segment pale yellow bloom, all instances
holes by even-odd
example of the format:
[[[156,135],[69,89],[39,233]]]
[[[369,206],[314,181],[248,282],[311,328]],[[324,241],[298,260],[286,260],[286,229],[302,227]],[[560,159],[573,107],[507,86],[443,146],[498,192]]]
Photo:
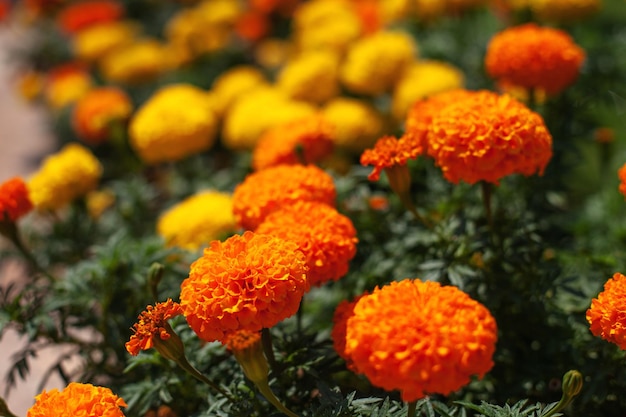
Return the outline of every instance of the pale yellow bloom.
[[[128,45],[133,42],[139,30],[137,25],[128,21],[114,21],[94,25],[78,32],[72,40],[73,51],[77,58],[90,62],[99,60],[108,53],[120,47]]]
[[[267,81],[260,70],[252,66],[242,66],[234,67],[226,71],[216,78],[212,86],[211,90],[214,95],[216,103],[216,109],[219,116],[223,117],[235,101],[241,96],[259,86],[267,85]]]
[[[101,59],[100,68],[103,76],[108,80],[114,82],[134,84],[152,80],[172,67],[172,63],[167,54],[168,48],[156,40],[152,39],[144,39],[114,50]]]
[[[381,113],[372,106],[364,101],[348,98],[339,97],[328,102],[321,112],[324,118],[330,122],[334,127],[334,131],[333,139],[337,148],[349,151],[350,152],[359,153],[372,146],[385,130],[385,120]]]
[[[287,63],[278,76],[277,83],[278,88],[285,92],[291,98],[319,104],[325,102],[339,94],[339,82],[338,77],[339,59],[335,53],[319,50],[303,53]]]

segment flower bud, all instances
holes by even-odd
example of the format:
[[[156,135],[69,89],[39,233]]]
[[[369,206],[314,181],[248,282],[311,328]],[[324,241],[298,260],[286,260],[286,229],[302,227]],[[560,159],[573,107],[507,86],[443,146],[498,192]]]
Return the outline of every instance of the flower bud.
[[[566,372],[562,380],[562,385],[563,395],[572,398],[579,394],[582,388],[583,384],[583,376],[579,371],[575,370],[571,370]]]

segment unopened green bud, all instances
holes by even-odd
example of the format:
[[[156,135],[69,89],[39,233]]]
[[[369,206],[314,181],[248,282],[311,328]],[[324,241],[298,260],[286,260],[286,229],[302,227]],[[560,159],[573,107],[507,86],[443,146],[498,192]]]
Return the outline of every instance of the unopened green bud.
[[[575,370],[571,370],[566,372],[562,380],[562,387],[563,395],[572,398],[579,394],[582,388],[583,384],[583,376],[579,371]]]

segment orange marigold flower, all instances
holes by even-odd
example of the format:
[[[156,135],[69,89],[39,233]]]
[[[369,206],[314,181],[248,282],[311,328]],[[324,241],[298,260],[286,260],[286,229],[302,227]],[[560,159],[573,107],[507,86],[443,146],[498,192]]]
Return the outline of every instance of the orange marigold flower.
[[[595,336],[599,336],[607,341],[616,344],[621,350],[626,350],[626,276],[620,273],[616,273],[604,284],[604,291],[600,292],[597,298],[592,300],[591,306],[586,313],[587,320],[590,324],[590,330]]]
[[[0,184],[0,222],[8,220],[9,221],[14,222],[29,212],[33,209],[33,204],[30,199],[28,189],[23,179],[19,177],[14,177]]]
[[[155,342],[155,337],[159,337],[162,340],[166,340],[171,337],[169,325],[166,321],[183,313],[180,305],[169,298],[166,302],[158,303],[154,306],[148,305],[144,311],[138,317],[138,322],[133,325],[133,334],[125,345],[127,350],[131,355],[136,356],[140,350],[147,350],[153,347]]]
[[[57,21],[59,26],[66,32],[72,34],[95,24],[113,21],[117,20],[124,15],[124,9],[121,3],[111,0],[94,0],[76,3],[69,5],[58,14]]]
[[[510,96],[502,95],[487,91],[478,91],[454,104],[447,106],[432,119],[428,135],[428,153],[441,168],[446,179],[455,184],[462,180],[469,184],[484,181],[497,184],[502,177],[517,173],[527,176],[537,173],[541,176],[552,155],[552,138],[545,125],[541,116]]]
[[[111,125],[112,123],[125,121],[131,114],[133,109],[133,105],[129,96],[125,91],[116,87],[103,87],[90,90],[87,94],[80,98],[73,109],[73,125],[78,136],[86,142],[92,144],[98,144],[108,139],[111,133]]]
[[[241,330],[258,331],[264,328],[269,328],[297,312],[302,296],[309,288],[309,283],[306,277],[307,268],[304,256],[297,244],[273,236],[258,234],[248,231],[241,235],[233,236],[223,242],[213,241],[201,257],[192,263],[189,275],[181,285],[181,306],[190,326],[200,338],[206,341],[223,340],[226,334]]]
[[[357,372],[365,374],[373,384],[387,390],[400,390],[403,400],[408,402],[417,400],[430,393],[448,394],[468,384],[472,375],[484,376],[493,366],[492,358],[497,338],[497,328],[495,320],[488,309],[457,288],[433,282],[406,279],[374,290],[372,294],[365,295],[355,304],[353,313],[347,320],[345,353],[352,362]]]
[[[575,81],[585,58],[585,51],[579,47],[567,33],[561,30],[545,27],[541,27],[533,23],[529,23],[507,29],[495,35],[489,43],[485,59],[486,70],[491,77],[524,87],[534,89],[538,88],[545,90],[549,94],[557,94]]]
[[[258,233],[267,234],[297,243],[305,256],[308,269],[307,278],[312,286],[318,286],[330,280],[337,280],[342,277],[348,272],[349,262],[355,256],[357,243],[356,230],[349,218],[341,214],[334,208],[318,201],[300,201],[288,206],[284,206],[267,216],[255,231]]]
[[[399,165],[405,165],[409,159],[414,159],[423,152],[423,147],[418,143],[410,140],[410,137],[405,137],[398,139],[392,136],[384,136],[377,141],[373,149],[367,149],[361,154],[360,163],[365,166],[370,165],[375,167],[368,177],[372,181],[376,181],[380,179],[380,174],[384,169]]]
[[[620,181],[619,188],[620,193],[622,193],[625,197],[626,199],[626,164],[624,164],[618,171],[618,176]]]
[[[48,391],[44,391],[35,397],[35,403],[27,412],[26,417],[47,417],[51,416],[60,417],[74,417],[78,416],[91,417],[123,417],[124,415],[120,408],[128,406],[123,399],[114,394],[109,388],[74,382],[72,382],[61,391],[55,389]]]
[[[93,85],[93,80],[90,74],[84,66],[78,63],[73,62],[55,67],[49,72],[44,89],[45,98],[49,105],[54,109],[60,109],[73,103],[89,91]]]
[[[332,125],[320,116],[316,115],[278,125],[268,130],[259,138],[252,155],[252,164],[255,171],[282,164],[308,164],[318,162],[331,153],[333,149],[333,141],[332,136],[333,130]]]
[[[272,212],[283,206],[290,205],[298,201],[318,201],[333,206],[335,206],[336,190],[333,178],[323,170],[313,165],[280,165],[275,167],[268,168],[248,175],[244,181],[235,188],[233,195],[233,213],[238,224],[244,229],[253,230]]]
[[[353,371],[356,371],[351,359],[346,353],[346,335],[348,319],[354,315],[354,308],[356,304],[366,293],[356,297],[353,301],[344,300],[337,305],[333,317],[333,327],[331,331],[331,338],[333,342],[333,346],[338,355],[345,360],[348,368]]]

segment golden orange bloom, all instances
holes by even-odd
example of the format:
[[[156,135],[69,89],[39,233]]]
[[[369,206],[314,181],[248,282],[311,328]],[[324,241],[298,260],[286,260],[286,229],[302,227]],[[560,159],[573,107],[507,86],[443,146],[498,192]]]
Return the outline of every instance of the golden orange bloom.
[[[254,149],[252,157],[252,165],[255,171],[282,164],[304,164],[317,163],[333,151],[333,142],[332,138],[333,126],[322,117],[318,115],[307,117],[278,125],[266,131],[259,139]]]
[[[300,165],[280,165],[256,172],[247,176],[245,180],[235,188],[233,195],[233,211],[238,224],[244,229],[255,230],[258,226],[270,213],[283,206],[292,204],[298,201],[319,201],[331,206],[335,206],[336,190],[333,178],[323,170],[313,165],[304,166]]]
[[[599,294],[597,298],[593,299],[590,307],[586,313],[587,320],[590,324],[590,330],[595,336],[599,336],[607,341],[616,344],[621,350],[626,350],[626,276],[618,272],[604,284],[604,290]]]
[[[491,77],[530,89],[543,89],[549,94],[557,94],[575,81],[585,58],[585,51],[579,47],[567,33],[561,30],[545,27],[541,27],[533,23],[529,23],[507,29],[495,35],[489,43],[485,59],[486,70]]]
[[[108,22],[117,20],[124,15],[124,10],[122,4],[116,1],[110,0],[92,0],[71,4],[64,8],[58,15],[57,20],[59,27],[68,33],[72,34],[98,23]]]
[[[244,11],[238,18],[235,27],[236,33],[243,39],[254,42],[258,41],[266,36],[271,26],[269,18],[266,14],[253,10]]]
[[[356,371],[351,359],[346,353],[346,335],[348,319],[354,315],[354,308],[356,304],[366,293],[356,297],[353,301],[344,300],[337,305],[333,317],[333,327],[331,331],[331,338],[333,342],[333,346],[338,355],[345,360],[348,368],[353,371]]]
[[[368,177],[372,181],[376,181],[380,179],[380,174],[384,169],[399,165],[406,165],[408,160],[417,158],[424,150],[421,144],[412,141],[405,137],[398,139],[392,136],[384,136],[377,141],[373,149],[366,149],[361,156],[360,163],[365,166],[370,165],[375,167]]]
[[[279,237],[297,243],[305,256],[308,268],[307,278],[311,286],[319,286],[328,281],[337,280],[342,277],[348,272],[349,262],[355,256],[357,243],[356,232],[351,220],[326,204],[314,201],[299,201],[291,205],[285,206],[268,215],[255,232]]]
[[[625,197],[626,199],[626,164],[624,164],[618,171],[618,176],[620,181],[619,188],[620,193],[622,193]]]
[[[154,306],[148,305],[144,311],[138,317],[138,322],[133,325],[133,334],[125,345],[127,350],[131,355],[135,356],[142,350],[147,350],[153,347],[155,337],[159,337],[162,340],[166,340],[172,337],[168,329],[167,320],[182,314],[182,310],[179,304],[169,299],[166,302],[158,303]]]
[[[48,75],[44,90],[45,97],[49,105],[54,109],[60,109],[73,103],[85,94],[92,88],[93,80],[86,68],[81,64],[73,62],[56,67],[51,70]]]
[[[14,222],[29,212],[33,209],[33,204],[30,199],[28,190],[25,182],[19,177],[14,177],[0,184],[0,222],[8,220],[9,221]]]
[[[73,110],[72,120],[73,126],[78,136],[87,143],[92,144],[98,144],[108,139],[111,133],[111,124],[117,122],[123,122],[130,116],[133,110],[133,105],[129,96],[124,90],[116,87],[99,87],[91,90],[78,100]]]
[[[495,320],[487,308],[454,286],[443,286],[435,282],[405,279],[376,289],[370,294],[362,296],[355,305],[352,315],[347,320],[345,353],[352,362],[357,372],[365,374],[373,385],[389,390],[400,390],[403,400],[409,402],[422,398],[430,393],[448,394],[468,384],[472,375],[484,376],[493,366],[492,358],[497,338],[497,328]]]
[[[78,416],[89,417],[124,417],[124,413],[119,408],[127,406],[123,399],[114,394],[109,388],[74,382],[72,382],[60,391],[56,389],[45,391],[35,397],[35,403],[27,412],[26,417],[74,417]]]
[[[521,174],[527,176],[537,173],[541,176],[552,155],[552,138],[539,114],[532,111],[520,102],[507,95],[501,95],[488,91],[478,91],[454,104],[447,106],[433,118],[427,137],[428,153],[442,170],[445,178],[455,184],[462,180],[469,184],[484,181],[497,184],[502,177],[513,174]]]
[[[181,306],[190,326],[202,340],[208,341],[223,340],[227,334],[240,330],[258,331],[264,328],[269,328],[297,312],[302,296],[309,288],[309,283],[306,277],[307,268],[304,256],[296,244],[273,236],[258,234],[248,231],[241,235],[233,236],[223,242],[214,241],[204,250],[204,254],[191,265],[189,276],[181,285]]]

